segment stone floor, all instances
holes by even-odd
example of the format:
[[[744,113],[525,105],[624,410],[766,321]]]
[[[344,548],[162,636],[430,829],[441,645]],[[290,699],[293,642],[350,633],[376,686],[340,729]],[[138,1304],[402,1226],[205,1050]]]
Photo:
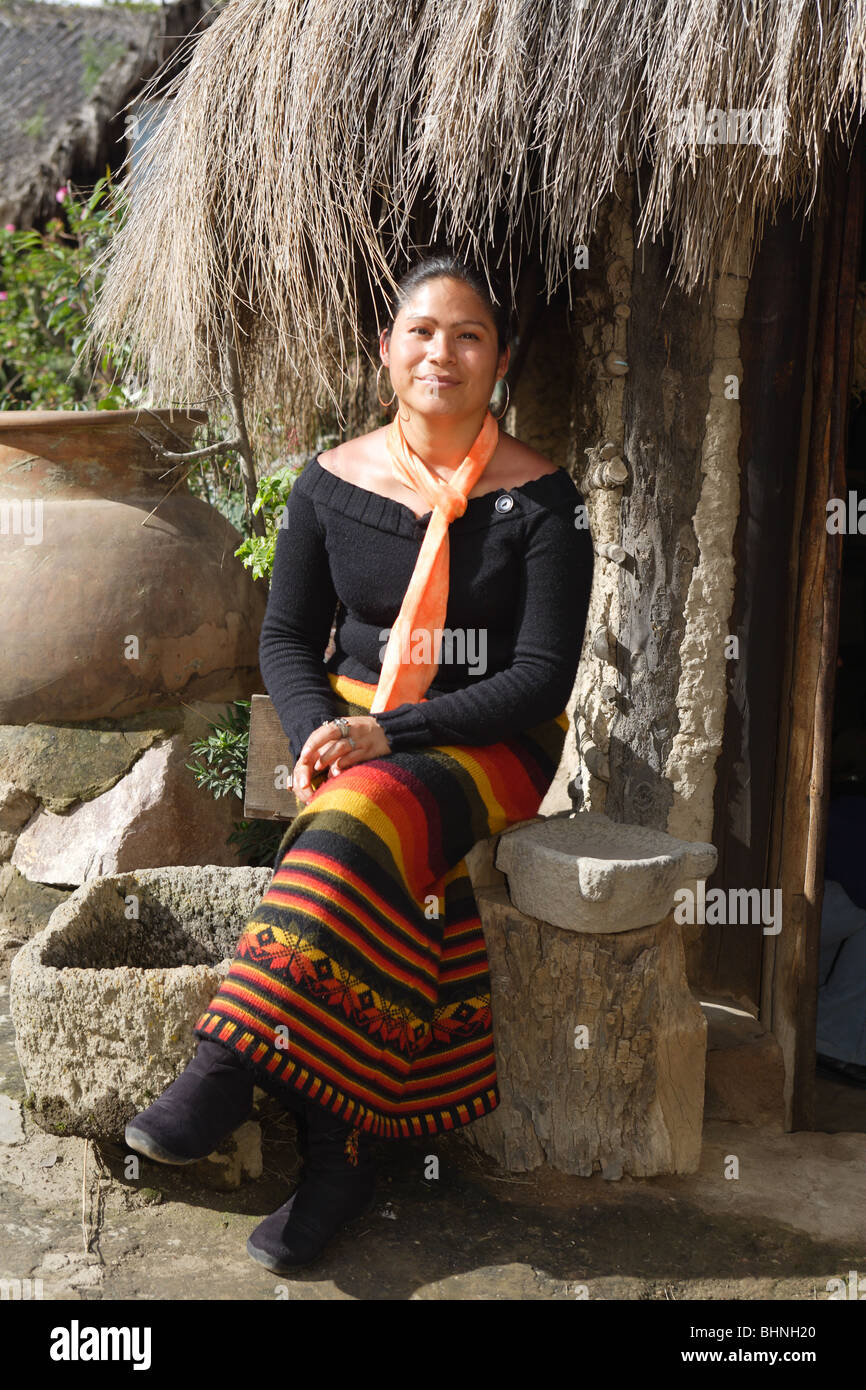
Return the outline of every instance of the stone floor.
[[[857,1269],[866,1290],[866,1094],[828,1082],[819,1085],[819,1116],[830,1132],[788,1133],[714,1121],[705,1126],[701,1170],[694,1175],[643,1180],[570,1177],[547,1170],[511,1175],[500,1172],[459,1134],[416,1144],[381,1144],[380,1199],[373,1213],[337,1239],[317,1265],[289,1280],[271,1275],[246,1257],[245,1240],[258,1221],[286,1199],[298,1166],[291,1118],[269,1101],[261,1112],[265,1169],[261,1179],[227,1195],[198,1187],[184,1171],[142,1161],[138,1180],[125,1179],[124,1153],[45,1134],[19,1105],[25,1089],[15,1055],[5,979],[0,991],[0,1279],[40,1279],[44,1299],[315,1299],[602,1299],[607,1300],[826,1299],[828,1282]],[[431,1153],[439,1158],[439,1178],[425,1178]]]

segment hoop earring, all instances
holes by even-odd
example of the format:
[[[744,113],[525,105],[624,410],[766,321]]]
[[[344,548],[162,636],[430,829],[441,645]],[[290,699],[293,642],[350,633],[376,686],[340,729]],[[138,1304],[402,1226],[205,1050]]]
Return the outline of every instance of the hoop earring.
[[[390,400],[386,402],[382,400],[380,392],[380,374],[385,364],[380,362],[380,366],[377,372],[376,378],[377,398],[380,404],[384,408],[391,406],[396,398],[396,391],[394,391]]]
[[[506,379],[505,386],[506,384],[506,403],[499,415],[495,415],[492,417],[499,421],[503,418],[509,407],[510,399],[510,389],[509,384]],[[490,414],[493,414],[492,410]]]

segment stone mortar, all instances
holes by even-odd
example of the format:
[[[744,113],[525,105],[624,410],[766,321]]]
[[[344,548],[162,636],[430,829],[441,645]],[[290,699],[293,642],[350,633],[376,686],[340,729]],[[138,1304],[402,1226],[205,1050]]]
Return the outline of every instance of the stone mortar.
[[[238,940],[273,877],[270,869],[174,866],[102,877],[87,881],[53,912],[46,928],[16,953],[11,969],[10,1002],[18,1055],[27,1086],[26,1102],[38,1123],[49,1132],[98,1139],[119,1139],[127,1120],[157,1097],[191,1059],[197,1044],[191,1028],[225,977]]]

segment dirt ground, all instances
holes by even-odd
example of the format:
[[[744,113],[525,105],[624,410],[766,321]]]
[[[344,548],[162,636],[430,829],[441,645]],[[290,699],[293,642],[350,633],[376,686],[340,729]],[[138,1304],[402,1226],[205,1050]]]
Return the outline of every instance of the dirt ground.
[[[14,1047],[6,977],[0,987],[0,1279],[40,1280],[44,1300],[333,1299],[533,1300],[828,1299],[828,1282],[858,1271],[866,1294],[866,1133],[785,1133],[715,1122],[705,1125],[701,1170],[692,1176],[637,1179],[578,1178],[544,1169],[528,1174],[503,1174],[460,1134],[414,1143],[379,1143],[380,1195],[373,1213],[339,1235],[317,1264],[289,1279],[271,1275],[247,1257],[244,1243],[257,1222],[287,1199],[299,1168],[292,1118],[273,1101],[261,1100],[264,1176],[230,1194],[207,1190],[183,1171],[143,1160],[137,1181],[124,1177],[125,1150],[43,1133],[20,1103],[25,1090]],[[424,1179],[431,1153],[439,1158],[439,1178]]]

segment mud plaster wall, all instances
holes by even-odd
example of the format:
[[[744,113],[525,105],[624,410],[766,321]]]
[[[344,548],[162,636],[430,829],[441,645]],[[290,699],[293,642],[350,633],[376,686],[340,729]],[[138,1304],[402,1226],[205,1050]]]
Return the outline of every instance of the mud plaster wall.
[[[579,669],[569,708],[573,727],[556,780],[541,807],[543,815],[575,807],[607,812],[614,819],[655,826],[684,839],[712,841],[715,768],[721,745],[726,695],[725,653],[735,578],[732,548],[739,503],[739,402],[729,377],[741,378],[739,331],[748,279],[737,273],[720,276],[703,296],[682,294],[668,280],[666,247],[649,242],[634,252],[634,184],[622,179],[606,205],[572,312],[575,346],[571,397],[561,419],[568,443],[564,457],[548,456],[566,464],[586,500],[596,552],[594,582]],[[542,449],[542,442],[524,434],[519,397],[512,430]],[[734,270],[746,264],[743,247]]]

